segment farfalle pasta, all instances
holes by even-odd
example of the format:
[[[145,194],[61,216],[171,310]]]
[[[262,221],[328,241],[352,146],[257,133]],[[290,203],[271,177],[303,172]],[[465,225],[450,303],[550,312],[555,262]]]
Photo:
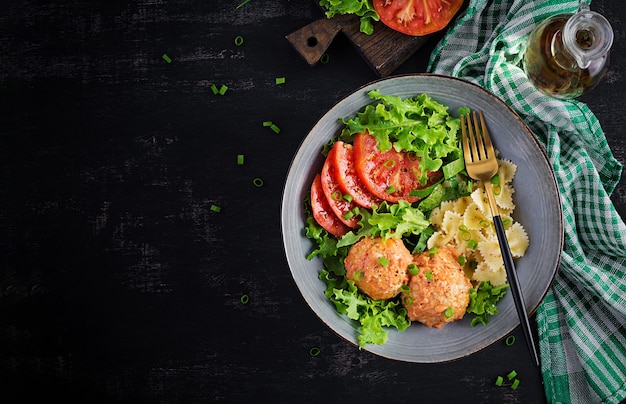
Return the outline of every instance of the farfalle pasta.
[[[493,286],[501,285],[507,282],[507,278],[499,245],[491,217],[488,199],[482,183],[478,183],[471,195],[454,200],[445,202],[431,212],[430,219],[435,231],[428,241],[428,248],[439,247],[449,245],[455,248],[459,255],[465,257],[465,269],[468,276],[475,281],[490,281]],[[498,205],[513,258],[518,258],[524,255],[529,245],[529,237],[521,224],[513,220],[511,215],[515,208],[513,200],[514,189],[512,183],[517,167],[513,162],[499,158],[498,181],[494,184],[496,201]]]

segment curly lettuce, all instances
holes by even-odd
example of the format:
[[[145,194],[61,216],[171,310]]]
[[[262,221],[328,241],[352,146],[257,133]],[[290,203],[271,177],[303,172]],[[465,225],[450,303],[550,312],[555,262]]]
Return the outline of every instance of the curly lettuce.
[[[360,31],[367,35],[371,35],[374,29],[373,22],[381,20],[374,8],[371,0],[320,0],[319,5],[325,8],[326,10],[325,14],[327,18],[331,18],[336,15],[354,14],[360,18]]]

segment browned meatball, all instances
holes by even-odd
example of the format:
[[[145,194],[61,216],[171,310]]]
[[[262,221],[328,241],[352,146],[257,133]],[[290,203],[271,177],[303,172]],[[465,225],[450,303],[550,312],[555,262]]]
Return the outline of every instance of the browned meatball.
[[[426,252],[415,256],[414,261],[419,272],[411,277],[409,284],[410,290],[402,300],[404,305],[408,312],[409,320],[418,321],[429,327],[439,328],[448,323],[462,318],[470,301],[469,290],[472,286],[470,280],[465,276],[464,271],[458,261],[457,251],[450,247],[441,247],[435,252]]]
[[[407,284],[409,279],[408,267],[412,262],[413,256],[400,239],[392,239],[384,240],[379,237],[376,238],[363,238],[351,247],[344,262],[347,278],[354,281],[359,290],[375,300],[389,299],[398,295],[402,286]]]

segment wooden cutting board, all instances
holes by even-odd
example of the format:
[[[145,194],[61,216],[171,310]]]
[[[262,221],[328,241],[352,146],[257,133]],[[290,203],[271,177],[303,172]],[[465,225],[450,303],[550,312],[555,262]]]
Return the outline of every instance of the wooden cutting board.
[[[379,77],[388,76],[410,57],[424,44],[428,41],[430,35],[417,37],[406,35],[391,29],[379,22],[375,22],[373,34],[367,35],[360,32],[360,22],[358,17],[354,15],[341,15],[330,18],[321,18],[286,36],[286,38],[295,49],[309,65],[313,66],[318,63],[338,33],[343,32],[369,65]]]

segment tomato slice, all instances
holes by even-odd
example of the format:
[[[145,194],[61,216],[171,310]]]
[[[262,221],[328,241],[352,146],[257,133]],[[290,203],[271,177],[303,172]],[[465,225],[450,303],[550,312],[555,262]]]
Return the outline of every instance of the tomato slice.
[[[354,203],[366,208],[371,208],[374,203],[379,207],[382,200],[374,195],[365,187],[357,174],[354,166],[353,151],[353,146],[347,143],[338,140],[334,145],[332,149],[336,149],[332,155],[334,158],[334,166],[336,170],[336,177],[339,189],[344,193],[352,196]]]
[[[332,210],[324,194],[321,181],[321,175],[317,174],[314,179],[311,188],[311,204],[313,216],[317,223],[328,232],[336,237],[341,237],[351,229],[341,221]]]
[[[383,153],[378,149],[376,139],[367,133],[362,133],[355,136],[353,150],[354,155],[355,171],[367,189],[377,197],[395,203],[402,199],[412,203],[420,199],[410,195],[412,190],[418,190],[430,186],[442,176],[440,172],[427,172],[429,179],[426,184],[422,185],[419,180],[421,172],[419,165],[419,158],[406,152],[397,152],[393,148]]]
[[[352,214],[347,220],[345,217],[348,213],[358,206],[353,201],[349,202],[343,197],[344,194],[339,187],[336,174],[337,173],[336,164],[336,148],[333,147],[328,154],[322,169],[321,176],[322,187],[332,211],[336,214],[339,219],[348,226],[352,228],[357,228],[360,216]]]
[[[373,5],[375,10],[384,24],[393,29],[408,35],[417,36],[422,36],[444,29],[463,5],[463,0],[373,0]]]

